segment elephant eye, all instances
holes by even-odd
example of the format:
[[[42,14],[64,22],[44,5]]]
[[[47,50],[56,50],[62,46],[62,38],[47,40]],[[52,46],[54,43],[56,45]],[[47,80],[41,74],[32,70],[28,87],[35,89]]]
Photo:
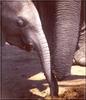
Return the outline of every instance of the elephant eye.
[[[22,17],[18,17],[17,21],[17,25],[21,27],[25,27],[28,23],[26,19]]]

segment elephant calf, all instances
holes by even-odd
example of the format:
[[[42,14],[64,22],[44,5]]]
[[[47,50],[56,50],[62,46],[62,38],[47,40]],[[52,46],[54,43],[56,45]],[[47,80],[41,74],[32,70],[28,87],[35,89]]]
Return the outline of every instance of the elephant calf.
[[[6,41],[12,45],[14,45],[20,48],[24,49],[28,51],[29,50],[33,47],[37,52],[40,58],[41,62],[44,72],[45,75],[50,87],[51,93],[51,95],[57,96],[58,91],[56,79],[55,78],[52,71],[51,71],[50,54],[48,44],[43,30],[42,27],[38,12],[36,8],[31,0],[23,0],[23,2],[21,1],[11,0],[10,2],[7,0],[2,0],[4,1],[0,1],[0,24],[1,22],[0,36],[2,36],[1,39],[1,44],[2,46],[2,41],[4,41],[3,44]]]

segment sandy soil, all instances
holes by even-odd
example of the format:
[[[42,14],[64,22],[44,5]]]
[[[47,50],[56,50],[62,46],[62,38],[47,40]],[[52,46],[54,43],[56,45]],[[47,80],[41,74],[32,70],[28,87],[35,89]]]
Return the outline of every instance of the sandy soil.
[[[37,52],[32,51],[28,53],[28,52],[21,50],[16,47],[7,45],[5,45],[2,49],[2,63],[0,65],[2,64],[2,67],[0,67],[0,72],[1,78],[0,78],[1,83],[0,88],[0,98],[4,100],[23,100],[27,99],[28,100],[32,99],[33,100],[35,99],[40,100],[44,97],[46,97],[49,93],[49,88],[46,80],[45,79],[44,75],[42,71],[39,59],[36,53]],[[86,99],[85,94],[86,90],[85,92],[86,87],[85,80],[86,75],[85,73],[86,67],[78,66],[72,66],[71,69],[71,76],[69,76],[64,80],[60,82],[59,83],[59,99],[62,100],[68,100],[72,99],[73,100],[77,98],[83,100],[85,100]],[[57,98],[56,100],[58,100]]]

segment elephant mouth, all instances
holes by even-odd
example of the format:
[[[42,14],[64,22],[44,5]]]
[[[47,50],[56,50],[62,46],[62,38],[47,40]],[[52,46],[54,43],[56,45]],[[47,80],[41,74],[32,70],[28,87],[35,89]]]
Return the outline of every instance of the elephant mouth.
[[[23,36],[21,36],[21,43],[20,48],[24,50],[29,51],[33,50],[33,46],[34,47],[32,42],[28,41],[30,42],[27,42],[25,37]]]
[[[27,50],[25,51],[30,51],[34,48],[33,47],[32,43],[28,44],[24,44],[22,49]]]
[[[20,45],[16,45],[21,49],[29,52],[32,50],[33,50],[33,44],[31,43],[26,43],[25,40],[24,42],[22,38],[21,41],[19,44]]]

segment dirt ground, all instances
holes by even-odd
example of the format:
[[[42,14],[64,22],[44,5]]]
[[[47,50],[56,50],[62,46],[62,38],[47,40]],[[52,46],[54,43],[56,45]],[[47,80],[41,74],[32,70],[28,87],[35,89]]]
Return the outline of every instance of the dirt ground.
[[[0,90],[0,96],[1,100],[32,100],[41,100],[45,97],[47,98],[44,99],[48,99],[50,98],[45,96],[50,95],[49,94],[49,88],[46,80],[45,79],[44,75],[42,71],[39,59],[36,53],[37,52],[32,51],[28,53],[28,52],[21,50],[16,47],[7,45],[5,45],[2,49],[2,54],[0,58],[2,58],[1,64],[0,65],[2,65],[2,67],[0,67],[0,72],[1,78]],[[71,69],[71,76],[68,76],[64,81],[60,81],[59,84],[59,100],[72,100],[76,99],[81,100],[79,99],[84,100],[86,99],[85,95],[86,85],[85,81],[86,73],[85,75],[86,67],[80,66],[72,66]],[[57,100],[58,100],[58,98],[54,99]]]

